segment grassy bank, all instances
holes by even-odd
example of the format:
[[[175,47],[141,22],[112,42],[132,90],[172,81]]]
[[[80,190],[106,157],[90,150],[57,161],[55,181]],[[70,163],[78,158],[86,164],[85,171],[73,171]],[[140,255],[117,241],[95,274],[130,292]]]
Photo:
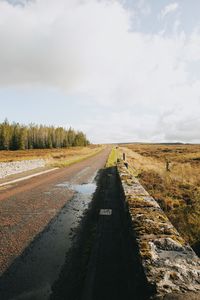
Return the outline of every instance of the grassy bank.
[[[108,158],[106,165],[106,167],[109,167],[116,166],[118,155],[118,148],[114,147],[113,147]]]

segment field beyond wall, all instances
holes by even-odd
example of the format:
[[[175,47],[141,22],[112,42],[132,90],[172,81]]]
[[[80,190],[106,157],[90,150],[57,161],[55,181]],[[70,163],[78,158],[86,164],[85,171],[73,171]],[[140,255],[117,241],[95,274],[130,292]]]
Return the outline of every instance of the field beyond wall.
[[[200,145],[185,145],[181,144],[173,145],[151,144],[128,144],[120,147],[123,152],[126,152],[128,161],[133,170],[144,187],[157,201],[163,209],[173,224],[178,230],[184,238],[187,241],[191,244],[198,254],[200,254]]]

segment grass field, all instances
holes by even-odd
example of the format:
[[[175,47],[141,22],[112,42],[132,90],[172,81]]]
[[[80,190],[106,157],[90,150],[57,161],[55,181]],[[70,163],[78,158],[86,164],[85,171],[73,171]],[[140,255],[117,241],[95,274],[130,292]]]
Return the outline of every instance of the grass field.
[[[100,145],[89,145],[91,146],[83,147],[60,148],[58,149],[37,149],[31,150],[9,151],[0,151],[0,162],[8,162],[25,160],[42,158],[43,159],[47,160],[47,161],[50,166],[63,167],[79,161],[90,156],[94,155],[98,152],[102,150],[104,146]]]
[[[129,163],[135,170],[140,181],[152,196],[156,199],[168,216],[173,224],[188,242],[195,247],[200,243],[200,145],[172,145],[138,144],[132,144],[130,145],[123,145],[122,151],[126,151]]]

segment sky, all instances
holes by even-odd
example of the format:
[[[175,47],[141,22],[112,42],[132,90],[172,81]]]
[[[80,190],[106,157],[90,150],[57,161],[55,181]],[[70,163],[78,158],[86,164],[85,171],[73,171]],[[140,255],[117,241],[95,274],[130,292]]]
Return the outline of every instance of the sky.
[[[0,122],[7,118],[8,120],[26,124],[33,123],[69,127],[84,131],[92,143],[131,142],[179,142],[200,143],[200,0],[194,0],[73,0],[0,0]]]

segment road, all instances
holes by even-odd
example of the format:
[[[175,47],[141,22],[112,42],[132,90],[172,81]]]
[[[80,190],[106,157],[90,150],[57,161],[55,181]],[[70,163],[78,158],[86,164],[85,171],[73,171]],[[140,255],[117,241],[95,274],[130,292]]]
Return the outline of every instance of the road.
[[[0,191],[0,271],[2,275],[0,281],[0,299],[43,299],[47,299],[51,293],[51,286],[58,277],[65,260],[66,253],[71,247],[73,243],[73,239],[76,235],[76,231],[87,210],[92,198],[92,195],[96,188],[95,177],[97,173],[105,164],[107,158],[110,151],[109,146],[100,153],[95,156],[66,168],[56,170],[48,174],[38,176],[25,181],[16,183]]]

